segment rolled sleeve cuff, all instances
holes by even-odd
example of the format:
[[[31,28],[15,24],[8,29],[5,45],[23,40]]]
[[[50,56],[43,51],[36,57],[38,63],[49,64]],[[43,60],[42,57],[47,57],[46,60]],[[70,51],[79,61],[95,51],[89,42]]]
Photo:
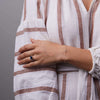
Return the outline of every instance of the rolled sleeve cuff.
[[[93,56],[94,54],[93,50],[91,48],[87,49],[91,51],[90,52],[92,57],[92,64],[93,62],[92,68],[89,72],[91,75],[94,71],[95,67],[95,60]]]
[[[100,46],[98,46],[96,47],[88,48],[88,50],[90,50],[92,58],[93,64],[92,69],[87,73],[90,73],[92,76],[93,77],[100,79]]]

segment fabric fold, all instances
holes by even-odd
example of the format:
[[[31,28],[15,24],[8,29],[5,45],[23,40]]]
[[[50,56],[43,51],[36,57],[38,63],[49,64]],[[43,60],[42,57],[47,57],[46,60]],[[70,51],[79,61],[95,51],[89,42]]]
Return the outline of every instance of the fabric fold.
[[[87,49],[90,50],[92,57],[93,61],[93,65],[91,70],[88,72],[94,77],[100,79],[100,46],[96,46],[98,47],[94,47]]]

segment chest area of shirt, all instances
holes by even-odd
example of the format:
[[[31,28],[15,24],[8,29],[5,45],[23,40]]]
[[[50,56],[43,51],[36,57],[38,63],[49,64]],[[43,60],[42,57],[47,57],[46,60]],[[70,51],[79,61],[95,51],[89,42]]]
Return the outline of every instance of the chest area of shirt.
[[[91,24],[95,23],[92,21],[96,21],[97,19],[100,20],[100,14],[99,9],[100,11],[100,5],[99,3],[100,1],[96,2],[92,10],[92,7],[91,8],[91,9],[88,13],[86,10],[84,7],[85,7],[83,4],[83,2],[78,0],[62,0],[61,3],[61,26],[63,34],[65,34],[71,38],[77,37],[78,39],[79,35],[79,32],[82,31],[83,31],[83,35],[85,36],[89,36],[91,30],[90,29]],[[54,30],[58,29],[58,15],[59,11],[58,10],[57,1],[55,0],[56,1],[52,4],[51,2],[49,6],[51,6],[51,8],[49,7],[50,8],[49,11],[48,22],[50,22],[51,23],[49,29],[54,31]],[[100,21],[97,22],[100,23]],[[92,29],[94,27],[93,25]],[[92,3],[91,5],[92,6]]]

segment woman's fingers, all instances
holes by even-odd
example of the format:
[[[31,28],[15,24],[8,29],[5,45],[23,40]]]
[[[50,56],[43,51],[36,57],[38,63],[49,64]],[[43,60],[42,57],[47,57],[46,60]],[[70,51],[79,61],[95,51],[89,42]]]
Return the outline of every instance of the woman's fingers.
[[[19,49],[19,53],[20,51],[21,53],[26,51],[34,49],[36,46],[35,44],[27,44],[23,46]]]
[[[18,64],[26,64],[31,62],[33,61],[29,58],[31,57],[26,57],[28,58],[25,58],[19,61]]]
[[[31,51],[27,51],[20,54],[17,59],[20,60],[33,55],[37,52],[34,50],[29,50]]]
[[[29,63],[24,65],[23,67],[26,68],[37,66],[39,65],[39,60],[35,60],[37,61],[31,62]]]
[[[27,64],[31,62],[33,62],[37,60],[39,60],[40,57],[39,56],[35,54],[35,55],[32,56],[33,60],[29,58],[31,57],[30,56],[20,60],[18,63],[19,64]]]

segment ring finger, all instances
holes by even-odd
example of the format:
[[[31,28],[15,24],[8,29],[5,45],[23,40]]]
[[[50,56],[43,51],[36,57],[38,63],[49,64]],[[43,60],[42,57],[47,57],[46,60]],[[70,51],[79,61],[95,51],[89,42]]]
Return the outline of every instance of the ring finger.
[[[35,50],[29,50],[31,51],[27,51],[25,52],[20,54],[17,59],[20,60],[27,58],[25,57],[30,57],[30,56],[35,54],[36,53]]]
[[[29,58],[31,57],[27,57],[19,61],[18,64],[25,64],[35,61],[34,56],[32,56],[33,60],[31,59]]]

